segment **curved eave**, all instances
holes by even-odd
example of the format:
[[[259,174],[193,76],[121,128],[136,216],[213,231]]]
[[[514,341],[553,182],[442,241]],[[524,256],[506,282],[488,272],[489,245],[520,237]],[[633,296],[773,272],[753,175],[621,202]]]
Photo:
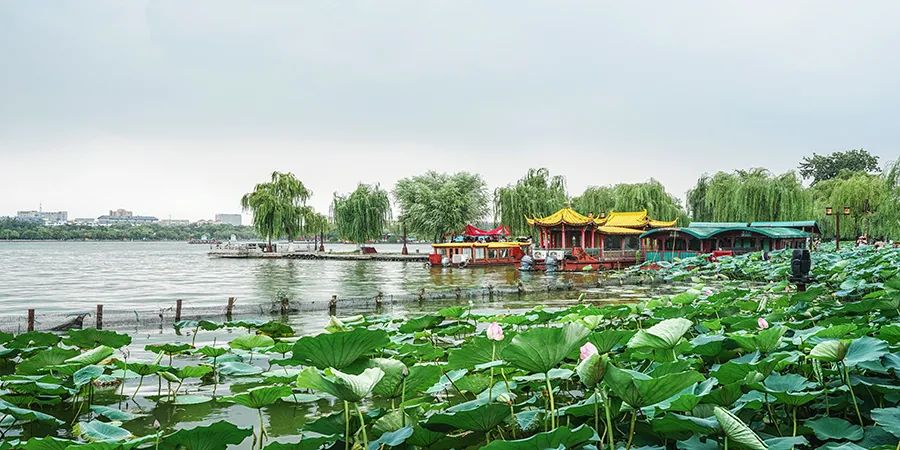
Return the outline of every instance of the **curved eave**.
[[[640,235],[641,238],[649,237],[656,234],[665,233],[671,233],[673,232],[686,234],[698,239],[705,239],[711,237],[714,233],[705,233],[699,230],[694,229],[684,228],[664,227],[666,228],[658,228],[647,231]]]
[[[611,235],[641,235],[643,232],[643,230],[631,228],[610,226],[598,226],[597,231],[602,234]]]

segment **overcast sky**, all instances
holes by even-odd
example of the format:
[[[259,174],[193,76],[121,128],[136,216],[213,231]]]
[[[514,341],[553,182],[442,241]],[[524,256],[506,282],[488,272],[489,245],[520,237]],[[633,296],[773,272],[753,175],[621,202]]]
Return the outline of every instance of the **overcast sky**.
[[[887,161],[900,156],[900,2],[748,1],[573,2],[559,1],[278,1],[79,1],[3,1],[0,10],[0,216],[23,209],[68,210],[71,217],[94,217],[116,207],[171,218],[209,219],[217,212],[239,212],[239,197],[274,170],[292,171],[315,192],[311,204],[326,213],[333,193],[351,191],[358,182],[379,183],[390,190],[398,179],[430,170],[480,172],[492,189],[520,178],[529,167],[543,166],[566,176],[571,195],[587,186],[658,179],[680,198],[702,173],[762,166],[778,172],[794,169],[803,155],[864,147]]]

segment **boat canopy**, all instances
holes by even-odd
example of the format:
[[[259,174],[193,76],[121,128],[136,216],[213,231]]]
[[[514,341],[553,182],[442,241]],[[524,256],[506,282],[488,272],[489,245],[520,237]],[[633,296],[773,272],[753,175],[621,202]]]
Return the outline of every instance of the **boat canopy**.
[[[672,227],[676,224],[676,220],[668,221],[662,221],[651,219],[646,210],[629,212],[622,212],[614,211],[603,217],[586,216],[579,213],[572,208],[566,207],[548,216],[541,218],[526,218],[529,225],[543,227],[551,227],[563,224],[577,227],[591,225],[597,226],[597,230],[609,234],[641,234],[635,230],[642,231],[647,229],[656,228]]]
[[[480,229],[470,224],[465,226],[463,233],[464,236],[480,237],[485,236],[508,236],[511,234],[509,229],[506,225],[501,225],[497,227],[490,230],[486,230]]]
[[[683,233],[694,237],[698,239],[706,239],[714,237],[723,233],[734,231],[745,232],[759,235],[774,239],[803,239],[808,237],[809,233],[795,228],[775,227],[753,227],[745,225],[741,226],[728,226],[716,227],[704,226],[696,227],[692,225],[691,227],[673,228],[663,228],[650,230],[642,234],[641,238],[652,236],[659,233]]]
[[[478,248],[499,249],[518,248],[528,246],[531,244],[526,242],[502,241],[500,242],[463,242],[441,243],[436,243],[432,244],[432,248]]]
[[[531,218],[525,217],[528,224],[533,226],[550,227],[562,224],[573,226],[586,226],[593,223],[593,218],[581,214],[571,208],[565,207],[550,215],[542,218]]]

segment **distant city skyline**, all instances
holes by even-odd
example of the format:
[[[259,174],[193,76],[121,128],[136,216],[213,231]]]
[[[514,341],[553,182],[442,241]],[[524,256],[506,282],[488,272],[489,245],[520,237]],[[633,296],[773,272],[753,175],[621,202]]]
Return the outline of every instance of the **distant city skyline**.
[[[887,162],[900,157],[900,78],[900,2],[878,1],[851,4],[838,1],[655,3],[651,6],[618,2],[460,2],[318,3],[170,2],[89,0],[81,2],[0,2],[0,99],[0,216],[28,209],[68,210],[71,217],[95,217],[119,207],[153,217],[197,220],[240,211],[239,198],[275,170],[294,172],[314,193],[308,204],[327,214],[334,192],[348,193],[361,181],[391,189],[398,179],[428,171],[481,173],[491,190],[519,179],[529,168],[544,167],[567,178],[570,195],[578,195],[586,186],[658,180],[680,199],[702,173],[764,167],[777,174],[795,169],[803,156],[863,147]]]

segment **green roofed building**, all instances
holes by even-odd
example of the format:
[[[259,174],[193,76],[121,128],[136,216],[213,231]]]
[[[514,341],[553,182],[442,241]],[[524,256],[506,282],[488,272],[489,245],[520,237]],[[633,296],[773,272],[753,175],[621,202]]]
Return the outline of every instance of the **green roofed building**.
[[[734,255],[758,251],[769,251],[787,248],[806,248],[809,236],[819,233],[815,221],[795,222],[763,222],[745,223],[723,222],[694,222],[688,227],[671,227],[648,230],[640,236],[644,261],[671,261],[675,259],[717,252]]]

